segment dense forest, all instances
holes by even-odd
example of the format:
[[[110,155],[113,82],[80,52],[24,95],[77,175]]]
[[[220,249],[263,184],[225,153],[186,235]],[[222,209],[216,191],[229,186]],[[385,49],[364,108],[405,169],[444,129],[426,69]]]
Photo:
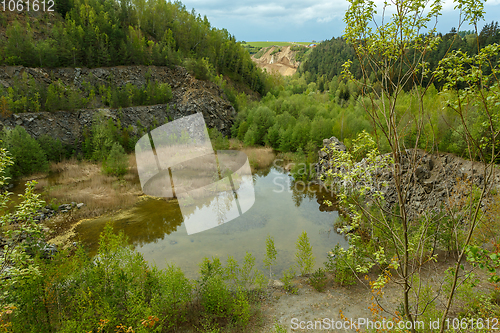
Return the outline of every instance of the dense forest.
[[[300,65],[299,73],[303,74],[307,83],[317,82],[319,91],[328,90],[328,84],[334,77],[342,75],[342,65],[348,60],[353,60],[351,70],[356,77],[361,77],[361,67],[358,60],[355,55],[355,51],[352,46],[348,45],[343,37],[338,37],[320,43],[308,56],[307,60]],[[477,54],[478,48],[480,49],[487,45],[500,42],[500,27],[498,22],[493,22],[484,26],[478,36],[472,31],[461,31],[457,33],[456,29],[452,28],[449,33],[444,34],[439,33],[434,37],[439,39],[438,47],[425,55],[425,59],[429,64],[429,68],[431,71],[435,70],[438,63],[444,55],[454,50],[461,50],[471,55]],[[435,84],[438,89],[442,86],[437,81]],[[423,84],[429,83],[426,80]]]
[[[0,27],[4,27],[6,38],[0,39],[0,65],[21,65],[31,67],[97,67],[127,65],[157,65],[168,66],[183,65],[192,71],[198,78],[206,79],[213,75],[226,75],[231,79],[243,83],[256,92],[265,93],[264,76],[251,60],[248,53],[227,30],[213,28],[206,18],[196,14],[194,10],[189,12],[181,2],[169,2],[164,0],[134,1],[61,0],[56,2],[57,14],[26,12],[14,15],[0,17]]]
[[[343,77],[343,64],[349,60],[352,62],[350,69],[354,78],[360,80],[363,74],[362,68],[353,48],[342,38],[334,38],[320,44],[308,54],[306,61],[302,63],[297,74],[274,87],[260,102],[251,104],[238,114],[232,133],[236,137],[246,145],[266,145],[282,152],[294,152],[296,159],[309,163],[316,163],[315,157],[317,152],[322,146],[323,139],[335,136],[348,145],[364,130],[376,135],[379,130],[374,128],[372,119],[367,114],[365,109],[370,103],[374,109],[383,102],[379,96],[373,97],[383,90],[380,75],[373,72],[364,64],[365,75],[369,77],[368,81],[373,83],[373,93],[363,92],[360,84]],[[458,32],[453,28],[449,34],[438,34],[437,47],[426,54],[424,59],[429,65],[429,73],[417,86],[425,88],[426,92],[421,98],[430,123],[422,129],[418,129],[415,122],[404,129],[404,143],[408,146],[415,146],[416,136],[419,131],[422,136],[417,146],[428,151],[450,152],[462,156],[467,156],[470,152],[463,136],[460,116],[448,107],[451,100],[456,102],[455,90],[443,91],[446,79],[434,77],[437,66],[444,56],[458,50],[472,56],[477,55],[478,50],[500,41],[500,28],[497,22],[485,25],[478,36],[470,31]],[[395,110],[401,119],[405,119],[404,114],[409,110],[416,112],[418,103],[413,82],[408,80],[408,87],[398,94]],[[472,130],[474,138],[478,141],[490,131],[477,119],[485,119],[480,108],[475,107],[470,109],[465,120]],[[488,59],[493,67],[498,63],[498,55],[494,53]],[[380,145],[381,151],[389,151],[389,144],[382,139]],[[460,81],[455,88],[475,88]],[[484,65],[483,72],[485,76],[491,75],[492,69]],[[466,65],[467,71],[470,65]]]

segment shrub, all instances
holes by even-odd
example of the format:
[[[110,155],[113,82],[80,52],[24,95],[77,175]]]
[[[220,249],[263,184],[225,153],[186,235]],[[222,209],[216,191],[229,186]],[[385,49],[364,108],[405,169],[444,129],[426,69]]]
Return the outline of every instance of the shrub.
[[[243,141],[245,137],[247,130],[248,132],[249,127],[248,123],[245,121],[243,121],[238,128],[237,134],[237,138],[241,141]]]
[[[319,292],[321,292],[324,288],[326,284],[327,280],[327,278],[325,272],[320,268],[314,272],[309,279],[309,283]]]
[[[209,315],[219,318],[225,318],[230,316],[230,311],[232,307],[232,296],[223,278],[220,274],[212,274],[205,279],[201,285],[200,290],[200,298],[204,311]]]
[[[47,97],[45,101],[45,109],[50,112],[64,109],[64,94],[65,90],[63,85],[60,80],[50,84],[47,90]]]
[[[13,80],[12,85],[6,89],[6,92],[0,91],[0,95],[6,95],[2,102],[4,111],[7,108],[9,112],[17,113],[22,112],[39,112],[41,109],[41,100],[43,100],[44,90],[43,85],[37,84],[33,78],[29,79],[26,73],[22,73],[21,77],[14,77]]]
[[[230,146],[227,136],[223,136],[216,128],[212,128],[207,130],[214,150],[228,150]]]
[[[57,162],[61,161],[64,156],[66,155],[66,151],[62,143],[59,139],[55,139],[46,134],[40,136],[37,140],[40,146],[44,152],[47,158],[47,160]]]
[[[261,289],[266,281],[264,276],[262,272],[255,268],[255,258],[251,253],[247,252],[244,258],[242,266],[240,272],[240,286],[245,289],[249,290],[254,287]]]
[[[111,150],[103,166],[104,173],[113,175],[118,176],[122,176],[127,172],[128,166],[128,158],[123,148],[120,144],[115,142],[113,145]]]
[[[96,113],[93,118],[92,137],[92,160],[103,161],[109,154],[115,142],[118,142],[117,134],[118,135],[117,129],[112,119],[108,119],[106,122],[104,115],[100,113]]]
[[[81,147],[83,155],[84,158],[89,160],[92,159],[93,153],[93,140],[91,131],[89,130],[87,126],[84,126],[82,133],[83,136],[82,143]]]
[[[225,86],[223,89],[223,91],[226,96],[228,100],[235,109],[236,113],[237,112],[240,110],[240,106],[239,102],[241,99],[237,93],[236,89],[235,89],[230,86]]]
[[[5,130],[4,135],[4,145],[10,153],[13,159],[14,164],[8,168],[7,174],[11,175],[13,177],[19,177],[19,176],[32,174],[36,172],[44,172],[48,171],[48,164],[46,156],[39,143],[29,135],[23,127],[17,126],[11,130]]]
[[[15,289],[22,289],[23,281],[35,277],[39,274],[37,266],[32,255],[28,255],[28,252],[35,254],[33,250],[36,249],[37,242],[43,238],[43,231],[42,226],[34,221],[35,212],[42,207],[44,203],[34,191],[36,181],[31,181],[26,183],[25,193],[21,197],[21,201],[14,212],[2,212],[0,219],[0,226],[3,230],[2,235],[6,244],[2,246],[2,250],[0,253],[0,286],[2,290],[0,297],[0,304],[8,304],[9,301],[5,302],[5,298],[13,295]],[[12,159],[4,148],[0,148],[0,187],[4,186],[7,182],[8,178],[2,175],[5,168],[13,163]],[[7,207],[10,193],[4,192],[0,197],[0,207]],[[16,223],[11,223],[15,217]]]
[[[266,254],[264,260],[264,265],[265,267],[269,267],[269,278],[272,278],[272,274],[271,267],[276,264],[276,260],[277,252],[274,243],[274,239],[269,234],[266,240]]]
[[[247,130],[244,137],[244,144],[247,146],[251,146],[255,145],[255,132],[254,127],[251,128]]]
[[[226,267],[221,268],[224,279],[232,284],[232,291],[236,291],[245,290],[249,291],[255,287],[259,290],[264,286],[265,280],[264,274],[255,268],[255,259],[252,254],[247,252],[245,256],[241,267],[235,259],[231,256],[228,257]]]
[[[169,327],[178,326],[179,323],[185,321],[188,308],[192,300],[192,291],[193,287],[191,283],[181,270],[180,268],[170,264],[159,276],[158,283],[158,288],[154,292],[151,303],[155,313],[163,314],[160,317],[164,326]]]
[[[354,270],[353,272],[354,258],[346,251],[342,251],[342,250],[339,244],[337,244],[334,250],[330,252],[330,255],[327,262],[325,262],[325,267],[330,271],[334,272],[334,281],[342,285],[352,285],[356,283],[356,276]]]
[[[228,285],[224,268],[218,258],[206,259],[201,263],[201,275],[196,292],[192,289],[194,285],[177,266],[168,266],[165,270],[151,269],[141,255],[125,244],[129,242],[122,232],[114,235],[112,227],[108,223],[99,239],[99,248],[96,256],[92,258],[82,248],[78,248],[73,256],[64,251],[49,260],[37,259],[40,268],[33,274],[17,281],[17,288],[4,288],[5,304],[12,304],[16,308],[0,309],[3,320],[0,325],[7,323],[9,332],[119,332],[131,331],[140,332],[157,332],[176,331],[189,319],[188,325],[200,322],[204,332],[218,332],[217,326],[227,324],[245,327],[248,323],[251,316],[251,307],[246,289],[237,284],[233,290]],[[238,272],[238,278],[244,284],[247,280],[245,271],[253,271],[252,260],[247,258]],[[25,260],[17,260],[25,267],[32,262],[32,257]],[[11,283],[9,279],[0,279],[1,286]],[[0,153],[0,169],[4,163]],[[37,200],[30,200],[29,204],[34,205]],[[4,311],[16,310],[10,315]],[[33,209],[40,208],[42,202]],[[30,189],[32,195],[33,184]]]
[[[312,246],[310,244],[309,239],[306,232],[304,230],[301,235],[298,239],[296,243],[296,247],[297,251],[296,256],[298,265],[300,269],[301,275],[309,274],[312,270],[314,266],[315,260],[312,250]]]
[[[140,86],[136,86],[128,82],[125,86],[119,87],[115,87],[103,85],[99,86],[98,90],[102,103],[113,108],[126,107],[137,105],[149,105],[166,103],[172,99],[172,93],[170,85],[166,83],[159,83],[148,80],[146,85]]]
[[[207,80],[212,76],[212,72],[213,70],[207,58],[202,58],[200,59],[186,59],[184,63],[185,68],[197,79],[202,80]]]
[[[288,270],[284,271],[283,274],[282,281],[284,284],[283,288],[287,291],[292,293],[296,293],[297,292],[297,288],[291,283],[293,278],[295,277],[295,267],[293,266],[291,266]]]
[[[250,304],[248,298],[248,293],[251,287],[255,286],[262,287],[264,281],[262,273],[254,269],[255,259],[250,253],[247,253],[241,267],[235,259],[230,256],[227,261],[226,268],[222,265],[219,258],[213,256],[212,260],[205,258],[200,265],[200,271],[199,290],[200,302],[205,312],[214,320],[229,319],[236,324],[240,326],[246,326],[250,317]]]
[[[233,321],[238,325],[243,327],[247,325],[250,318],[250,305],[246,293],[244,289],[239,289],[234,297],[232,309]]]

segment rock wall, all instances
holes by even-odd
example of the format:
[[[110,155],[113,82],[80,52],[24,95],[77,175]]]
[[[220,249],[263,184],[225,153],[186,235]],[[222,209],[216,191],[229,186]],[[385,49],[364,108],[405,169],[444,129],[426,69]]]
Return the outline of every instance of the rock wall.
[[[24,73],[33,78],[38,82],[48,85],[55,81],[60,80],[66,85],[81,87],[85,81],[95,84],[99,82],[107,83],[120,87],[129,83],[139,86],[146,84],[148,75],[154,81],[167,83],[172,87],[173,99],[167,104],[131,107],[121,109],[99,108],[70,111],[27,113],[14,114],[7,117],[0,116],[0,128],[7,127],[13,128],[17,125],[24,127],[31,136],[36,137],[45,134],[61,140],[64,144],[73,144],[81,141],[84,127],[91,128],[94,113],[100,112],[115,120],[120,120],[122,126],[132,126],[136,134],[139,130],[138,121],[144,127],[158,126],[164,123],[166,119],[172,120],[199,112],[203,114],[207,127],[216,128],[225,135],[229,134],[236,112],[219,87],[212,82],[196,80],[182,67],[171,68],[154,66],[133,66],[89,69],[83,68],[63,68],[55,69],[17,67],[0,67],[0,85],[7,88],[12,85],[15,77],[19,77]]]
[[[448,153],[430,154],[422,150],[406,150],[401,159],[401,165],[403,184],[406,194],[406,202],[410,218],[416,218],[424,212],[439,211],[444,204],[458,203],[468,197],[468,184],[472,183],[482,189],[485,184],[482,167],[479,163],[466,160]],[[318,181],[323,185],[322,177],[330,169],[337,169],[331,158],[333,149],[345,151],[346,147],[337,138],[333,137],[323,140],[324,151],[319,152],[319,161],[316,166]],[[377,187],[383,180],[389,185],[383,189],[388,208],[398,204],[398,200],[393,173],[393,165],[385,169],[379,169],[374,177],[379,184],[372,184],[371,187]],[[494,174],[490,185],[500,192],[500,171],[497,167]],[[414,155],[416,163],[410,163]]]

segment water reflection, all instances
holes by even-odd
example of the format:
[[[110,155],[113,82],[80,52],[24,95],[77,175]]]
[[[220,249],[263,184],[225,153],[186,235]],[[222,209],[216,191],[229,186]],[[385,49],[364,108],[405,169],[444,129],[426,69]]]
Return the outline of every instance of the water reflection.
[[[336,207],[332,205],[330,206],[325,204],[325,199],[333,203],[335,202],[334,194],[327,189],[319,185],[315,184],[306,184],[303,182],[291,182],[289,187],[292,192],[292,198],[296,206],[299,207],[304,199],[308,199],[311,200],[316,199],[316,201],[319,205],[319,210],[323,212],[324,211],[336,211]]]
[[[110,220],[117,229],[123,230],[137,250],[142,253],[147,261],[164,268],[167,262],[176,262],[190,277],[195,277],[198,270],[198,263],[206,256],[218,255],[224,260],[229,255],[240,261],[248,250],[256,257],[256,264],[262,266],[262,259],[265,253],[265,239],[268,234],[274,236],[280,262],[276,268],[276,273],[287,268],[294,262],[295,242],[303,230],[308,232],[318,267],[326,260],[326,253],[338,244],[348,246],[343,237],[334,233],[329,234],[337,217],[337,213],[334,208],[321,204],[326,199],[334,201],[327,191],[322,191],[316,186],[305,186],[296,183],[287,175],[273,168],[254,174],[248,181],[252,183],[255,193],[255,203],[248,211],[228,223],[224,223],[215,228],[194,234],[188,234],[190,219],[201,221],[206,214],[206,209],[213,200],[207,200],[181,207],[180,200],[160,200],[148,199],[141,202],[129,210],[112,217],[98,219],[82,223],[76,230],[82,241],[96,249],[98,237],[106,222]],[[219,193],[214,199],[219,208],[226,214],[228,199]],[[245,186],[243,181],[239,189]]]
[[[111,216],[103,216],[93,220],[86,221],[77,227],[77,234],[81,241],[95,254],[97,250],[99,236],[103,229],[106,223],[110,222],[116,230],[122,230],[128,237],[130,242],[135,246],[142,246],[149,243],[153,243],[163,239],[167,235],[176,232],[178,228],[183,223],[183,216],[176,200],[150,199],[143,200],[130,209]]]
[[[240,151],[218,151],[214,153],[202,113],[196,113],[165,124],[156,128],[139,139],[135,147],[137,167],[142,190],[146,194],[158,197],[177,197],[188,235],[204,231],[221,225],[238,217],[250,209],[255,200],[249,162],[246,154]],[[196,207],[194,211],[190,209],[190,205]]]
[[[173,182],[181,210],[185,218],[185,224],[188,235],[208,230],[235,219],[249,210],[255,202],[255,197],[250,166],[246,155],[238,151],[217,151],[216,155],[203,156],[175,166],[172,170]],[[196,207],[195,211],[189,210],[190,206]],[[192,177],[193,173],[197,177]]]

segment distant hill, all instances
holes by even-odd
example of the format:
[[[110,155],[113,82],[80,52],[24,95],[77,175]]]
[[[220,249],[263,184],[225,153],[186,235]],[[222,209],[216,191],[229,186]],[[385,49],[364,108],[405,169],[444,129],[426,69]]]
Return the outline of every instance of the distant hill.
[[[357,77],[361,77],[361,69],[353,48],[348,45],[341,37],[327,40],[317,45],[309,54],[306,61],[302,62],[298,70],[301,74],[305,74],[307,82],[324,82],[329,81],[335,76],[340,76],[342,72],[342,65],[348,60],[352,60],[351,71]],[[434,69],[448,50],[461,50],[470,54],[476,54],[478,44],[480,48],[493,43],[500,43],[500,28],[497,22],[485,25],[478,37],[470,31],[457,33],[453,28],[448,34],[436,34],[441,40],[436,49],[428,54],[426,59],[429,63],[431,69]]]

